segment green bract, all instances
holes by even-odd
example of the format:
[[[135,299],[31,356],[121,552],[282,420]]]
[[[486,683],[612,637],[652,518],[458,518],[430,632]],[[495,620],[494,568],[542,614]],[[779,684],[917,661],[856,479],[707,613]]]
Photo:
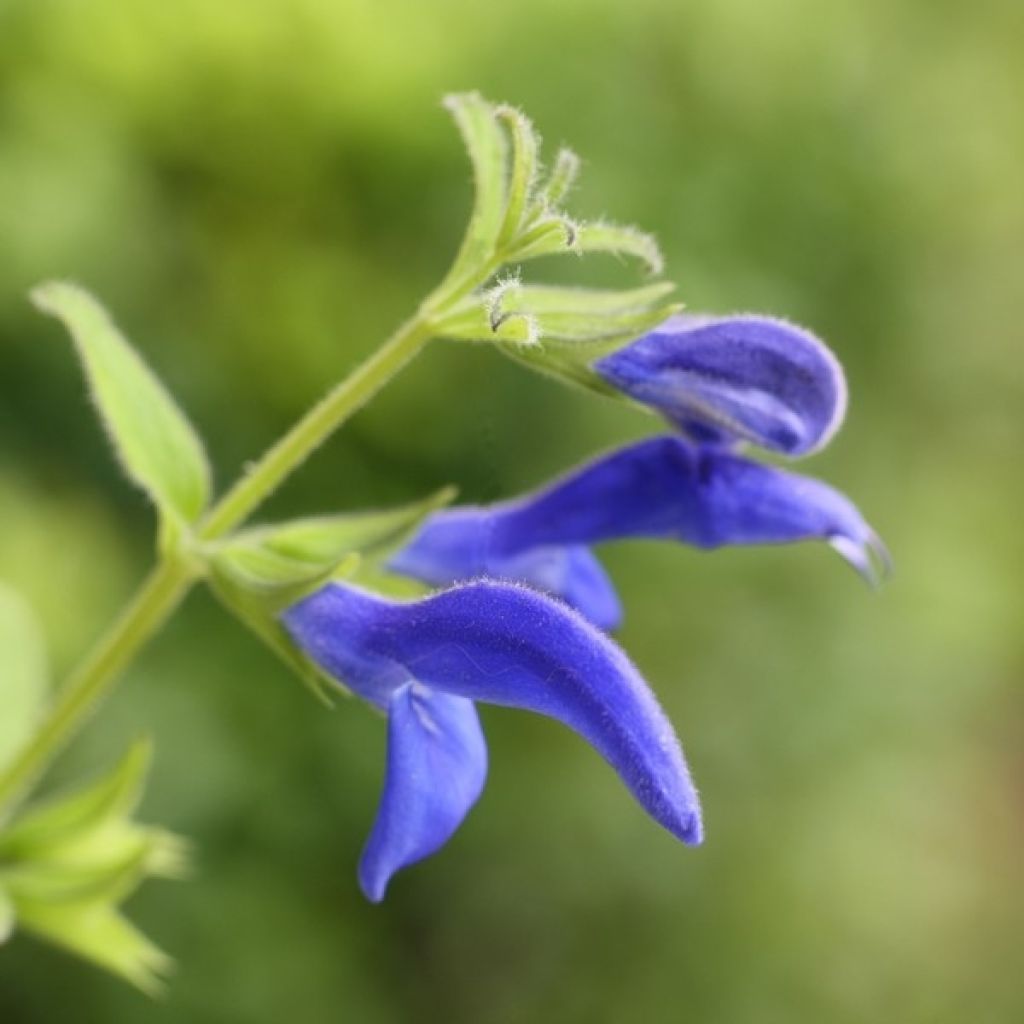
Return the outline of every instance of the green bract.
[[[461,132],[473,169],[475,196],[473,210],[459,251],[448,273],[437,292],[442,294],[461,286],[464,279],[469,279],[471,288],[474,276],[493,256],[502,230],[508,198],[507,177],[508,144],[504,130],[497,120],[495,108],[476,93],[447,96],[444,104],[452,114]]]
[[[129,477],[149,495],[163,516],[187,523],[195,521],[206,508],[210,491],[210,473],[202,443],[172,397],[119,331],[101,304],[84,289],[69,283],[51,282],[34,289],[31,297],[38,308],[59,318],[67,326],[81,359],[96,406],[116,452]]]
[[[568,215],[561,207],[579,172],[579,158],[569,149],[560,150],[547,177],[540,175],[540,140],[529,119],[512,107],[492,105],[475,93],[447,97],[446,104],[461,130],[474,172],[475,200],[469,226],[451,271],[422,308],[437,335],[454,340],[490,342],[515,359],[541,371],[605,394],[616,395],[590,368],[591,361],[642,335],[683,308],[664,299],[673,286],[665,282],[625,291],[521,285],[517,269],[487,286],[500,271],[544,255],[602,252],[639,259],[653,275],[661,272],[663,263],[655,238],[634,228],[598,221],[586,224]]]
[[[419,502],[393,509],[300,519],[278,524],[256,527],[238,533],[209,549],[210,582],[218,597],[301,677],[318,696],[326,697],[325,680],[319,669],[295,647],[278,620],[280,611],[334,579],[356,580],[379,587],[389,578],[382,563],[413,535],[427,515],[452,501],[455,491],[448,487]],[[403,579],[398,588],[415,594],[420,588]]]
[[[180,877],[186,869],[187,853],[183,840],[158,828],[142,826],[131,820],[142,794],[151,755],[149,742],[141,741],[133,745],[112,772],[87,787],[27,809],[0,836],[0,936],[18,926],[97,963],[151,993],[160,987],[160,976],[170,968],[172,962],[122,916],[118,907],[147,876]]]

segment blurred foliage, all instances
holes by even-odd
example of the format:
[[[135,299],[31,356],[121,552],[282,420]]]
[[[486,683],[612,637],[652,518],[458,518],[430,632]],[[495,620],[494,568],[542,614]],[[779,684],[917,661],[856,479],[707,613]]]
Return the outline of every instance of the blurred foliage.
[[[129,908],[134,921],[182,961],[168,997],[158,1005],[23,937],[0,954],[0,1019],[15,1024],[60,1020],[267,1021],[619,1022],[1018,1022],[1024,1013],[1018,965],[1024,928],[1021,645],[1024,360],[1018,306],[1024,220],[1023,7],[1018,0],[770,0],[474,3],[469,0],[179,0],[0,0],[0,578],[21,590],[44,620],[56,669],[65,671],[129,594],[150,556],[151,513],[113,468],[66,344],[25,300],[38,280],[68,275],[97,290],[209,439],[221,485],[402,319],[448,265],[469,201],[463,154],[438,98],[466,87],[524,106],[552,144],[569,141],[586,159],[575,208],[656,230],[690,308],[781,312],[828,337],[848,368],[854,404],[844,434],[810,468],[852,494],[895,552],[897,579],[872,596],[822,547],[704,553],[632,543],[605,552],[629,610],[622,640],[658,691],[683,738],[707,805],[708,844],[694,853],[653,827],[589,749],[551,724],[500,710],[485,711],[494,767],[485,798],[444,853],[400,877],[380,910],[362,902],[353,873],[377,797],[384,747],[380,721],[353,702],[326,713],[206,594],[197,593],[57,771],[55,783],[104,764],[139,730],[155,731],[158,755],[144,817],[198,839],[199,878],[185,885],[147,887]],[[273,502],[266,515],[329,512],[412,499],[451,481],[471,500],[503,497],[602,447],[650,430],[650,421],[594,397],[568,392],[480,349],[437,346],[320,454]],[[592,258],[587,279],[615,270]]]

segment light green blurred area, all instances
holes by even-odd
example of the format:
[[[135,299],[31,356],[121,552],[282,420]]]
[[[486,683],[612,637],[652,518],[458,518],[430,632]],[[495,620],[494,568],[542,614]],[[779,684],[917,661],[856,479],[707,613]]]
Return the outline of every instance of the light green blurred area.
[[[1019,962],[1024,928],[1024,642],[1022,243],[1024,236],[1024,7],[1018,1],[766,0],[472,3],[467,0],[6,1],[0,9],[0,571],[41,614],[56,671],[66,671],[128,596],[150,559],[151,514],[113,467],[65,339],[27,306],[26,289],[43,278],[70,276],[98,291],[207,436],[222,485],[402,319],[448,265],[468,204],[468,171],[439,96],[469,87],[526,108],[551,144],[572,143],[586,160],[574,208],[657,231],[683,298],[693,310],[763,309],[810,325],[830,341],[848,370],[853,402],[844,433],[807,467],[850,493],[893,549],[897,576],[873,595],[823,546],[702,553],[637,542],[604,551],[629,612],[622,638],[676,722],[706,803],[707,845],[686,851],[651,823],[589,748],[547,721],[486,709],[492,773],[482,801],[444,853],[399,877],[381,909],[362,902],[353,870],[373,814],[384,756],[381,721],[355,703],[327,713],[203,593],[196,594],[55,773],[56,780],[109,765],[138,732],[153,731],[158,755],[144,817],[194,837],[200,852],[196,881],[150,884],[132,903],[134,918],[181,962],[169,996],[159,1005],[23,937],[0,952],[0,1021],[10,1024],[74,1020],[200,1022],[602,1022],[1009,1024],[1024,1018]],[[268,516],[406,501],[452,481],[473,501],[507,496],[606,446],[658,429],[635,412],[540,380],[485,350],[436,347],[274,498]],[[580,281],[632,283],[636,272],[594,257],[568,272]]]

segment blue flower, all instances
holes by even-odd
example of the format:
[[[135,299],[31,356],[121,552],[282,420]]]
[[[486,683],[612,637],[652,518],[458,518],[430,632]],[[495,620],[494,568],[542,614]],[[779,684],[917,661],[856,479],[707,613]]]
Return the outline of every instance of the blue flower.
[[[521,585],[477,581],[414,602],[396,603],[350,586],[332,583],[287,609],[282,621],[296,644],[319,666],[359,696],[388,713],[388,753],[381,805],[359,866],[359,883],[369,900],[381,901],[393,873],[435,852],[451,837],[481,793],[487,770],[487,753],[474,701],[530,710],[561,722],[581,735],[607,760],[646,811],[674,835],[691,845],[703,838],[698,799],[674,731],[645,682],[621,650],[602,633],[565,606]]]
[[[616,627],[621,610],[612,585],[586,545],[625,538],[675,540],[706,550],[728,545],[774,544],[810,540],[824,540],[868,580],[875,583],[888,564],[885,548],[848,498],[821,481],[758,463],[716,446],[696,445],[674,436],[661,436],[622,448],[599,458],[528,496],[489,506],[461,507],[432,514],[409,544],[392,558],[391,569],[437,586],[480,576],[520,580],[563,599],[604,630]]]
[[[884,547],[849,499],[822,482],[757,463],[734,452],[743,441],[792,456],[804,455],[825,445],[843,420],[847,390],[839,362],[813,334],[783,321],[762,316],[740,315],[729,317],[675,317],[637,341],[595,362],[594,369],[608,382],[635,399],[658,409],[688,437],[660,437],[611,452],[523,498],[490,506],[462,507],[435,513],[391,563],[393,570],[437,586],[477,577],[519,580],[563,599],[603,629],[615,629],[622,617],[615,590],[589,545],[624,538],[674,539],[700,548],[819,540],[827,542],[870,582],[875,583],[889,564]]]
[[[390,559],[390,570],[437,587],[476,578],[504,579],[523,582],[568,603],[601,629],[614,630],[622,620],[622,608],[611,580],[587,544],[600,538],[587,536],[582,544],[565,539],[572,529],[575,505],[572,485],[576,477],[569,477],[527,497],[488,506],[461,506],[430,515],[413,539]],[[601,469],[595,464],[598,477]]]
[[[676,316],[634,342],[594,362],[593,369],[616,389],[657,410],[694,440],[705,444],[744,441],[791,456],[806,455],[825,446],[842,424],[847,402],[847,390],[841,366],[829,349],[809,331],[773,317],[745,314],[722,317]]]

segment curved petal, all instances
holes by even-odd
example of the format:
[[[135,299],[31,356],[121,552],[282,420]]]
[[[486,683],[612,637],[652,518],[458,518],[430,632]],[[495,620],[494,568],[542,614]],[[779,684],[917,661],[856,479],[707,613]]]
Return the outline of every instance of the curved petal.
[[[428,518],[411,542],[393,556],[389,563],[391,570],[420,580],[434,586],[445,586],[481,577],[525,583],[568,603],[601,629],[614,630],[622,623],[622,608],[612,582],[596,557],[585,545],[536,544],[531,537],[514,538],[509,545],[500,525],[503,505],[492,508],[462,507],[435,514]]]
[[[487,550],[487,558],[514,567],[516,558],[526,559],[527,553],[626,538],[675,539],[701,548],[824,540],[872,583],[888,569],[888,558],[883,545],[848,498],[821,481],[757,463],[714,447],[693,445],[677,437],[663,436],[622,448],[588,463],[532,495],[490,507],[437,512],[395,562],[415,576],[417,568],[430,568],[429,583],[456,579],[466,553],[459,548],[460,537],[466,537],[466,551]],[[549,587],[599,623],[590,606],[599,602],[580,584],[577,593]],[[570,578],[581,581],[586,573],[578,567]]]
[[[809,331],[772,317],[745,314],[721,317],[675,316],[647,335],[594,363],[594,369],[614,387],[658,411],[698,442],[725,442],[743,440],[792,456],[805,455],[824,446],[836,432],[845,414],[847,394],[842,368],[830,350]]]
[[[645,682],[621,650],[601,632],[565,606],[527,588],[511,584],[483,581],[457,587],[409,604],[394,603],[354,588],[333,583],[288,609],[283,622],[309,656],[347,683],[346,665],[362,671],[374,664],[385,685],[399,674],[451,695],[529,710],[556,719],[580,734],[604,757],[651,816],[683,841],[697,844],[702,834],[697,796],[674,731]]]
[[[395,690],[388,705],[388,755],[382,797],[377,817],[359,863],[359,883],[366,897],[374,903],[382,900],[391,877],[398,871],[436,852],[451,837],[481,794],[487,774],[487,749],[476,710],[471,700],[436,692],[416,683],[408,683]]]

